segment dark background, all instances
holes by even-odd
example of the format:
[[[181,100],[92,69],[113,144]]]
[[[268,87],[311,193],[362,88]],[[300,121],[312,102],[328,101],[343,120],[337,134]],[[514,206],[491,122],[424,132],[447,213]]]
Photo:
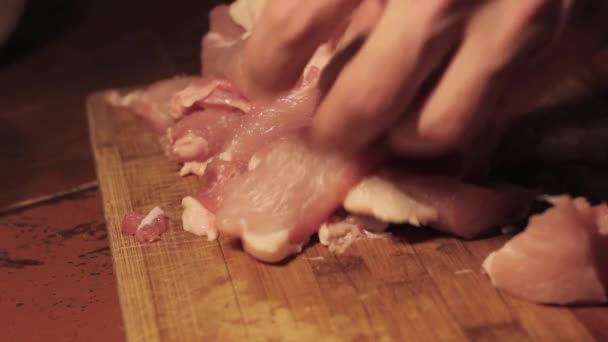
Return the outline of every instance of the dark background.
[[[19,201],[63,191],[95,180],[94,165],[88,139],[85,106],[86,95],[101,89],[139,85],[179,73],[199,73],[200,36],[208,29],[207,14],[210,8],[222,1],[186,0],[174,1],[150,0],[119,1],[115,0],[94,1],[62,0],[30,0],[20,25],[12,38],[0,51],[0,208]]]

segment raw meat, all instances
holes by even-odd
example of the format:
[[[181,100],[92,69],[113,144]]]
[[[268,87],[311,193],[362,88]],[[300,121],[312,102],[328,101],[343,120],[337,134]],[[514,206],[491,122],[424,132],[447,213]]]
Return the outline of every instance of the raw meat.
[[[159,134],[163,134],[167,128],[173,124],[174,120],[170,115],[170,101],[173,95],[178,91],[186,87],[191,82],[198,78],[191,76],[177,76],[156,82],[144,89],[136,89],[124,95],[120,95],[117,91],[112,91],[106,94],[106,100],[112,105],[120,107],[125,107],[143,119],[148,124]]]
[[[185,197],[182,201],[183,212],[182,217],[182,221],[183,229],[198,236],[207,236],[208,240],[211,241],[217,239],[217,232],[214,220],[215,216],[201,205],[199,201],[191,197]]]
[[[403,169],[384,169],[371,178],[367,178],[350,191],[344,202],[344,207],[348,212],[374,216],[381,221],[400,224],[406,223],[417,226],[428,226],[447,233],[470,239],[486,234],[503,225],[517,220],[527,215],[535,196],[534,192],[516,187],[505,186],[490,188],[464,182],[456,178],[411,172]]]
[[[171,159],[178,162],[199,161],[204,161],[220,152],[226,141],[233,135],[235,130],[240,126],[242,119],[242,113],[236,110],[214,109],[201,110],[191,114],[178,121],[174,126],[167,129],[168,147],[166,151],[167,156]]]
[[[173,95],[171,101],[170,113],[176,120],[193,111],[209,108],[217,108],[229,110],[237,109],[245,113],[250,110],[250,103],[239,91],[233,83],[228,80],[210,77],[205,77],[194,80],[189,85]]]
[[[317,151],[310,147],[300,135],[292,135],[277,142],[255,169],[231,179],[226,183],[216,219],[219,232],[240,237],[247,252],[261,260],[269,262],[278,262],[293,253],[297,253],[333,211],[339,207],[347,193],[369,170],[371,163],[351,157],[325,151]]]
[[[301,87],[284,97],[279,98],[273,103],[256,106],[246,115],[242,125],[235,133],[231,141],[227,144],[225,151],[231,161],[242,164],[247,164],[252,156],[259,150],[284,135],[303,129],[309,125],[316,102],[317,90],[308,83],[304,83]],[[313,70],[308,72],[317,72]]]
[[[123,233],[130,235],[135,235],[138,241],[143,242],[152,242],[160,240],[162,234],[168,230],[168,219],[164,212],[159,207],[155,207],[144,217],[140,214],[134,212],[130,212],[124,215],[121,221],[121,229]]]
[[[379,234],[385,231],[388,226],[386,222],[381,222],[371,217],[356,215],[347,215],[345,218],[344,215],[339,215],[333,217],[321,226],[318,233],[320,243],[328,247],[331,252],[338,253],[342,253],[353,243],[361,238],[382,236]]]
[[[497,251],[490,254],[484,262],[483,267],[496,287],[515,296],[534,302],[548,304],[591,304],[607,302],[608,270],[608,206],[604,204],[592,206],[583,197],[573,198],[566,196],[560,196],[550,199],[555,206],[538,215],[533,216],[525,230],[516,236]]]
[[[122,232],[127,235],[135,235],[137,229],[144,217],[144,216],[138,213],[134,212],[129,212],[124,215],[121,221],[120,227]]]
[[[172,94],[164,94],[164,110],[177,122],[166,130],[165,146],[168,157],[183,164],[181,175],[192,173],[201,176],[206,185],[196,197],[200,205],[191,197],[184,198],[184,228],[211,237],[214,219],[220,231],[241,237],[248,252],[262,260],[277,261],[300,249],[333,211],[343,204],[348,211],[374,217],[384,222],[425,225],[468,238],[478,236],[525,212],[531,197],[525,197],[522,191],[490,189],[462,182],[454,178],[431,176],[406,171],[393,172],[385,171],[356,185],[376,164],[337,153],[313,150],[299,132],[308,127],[321,94],[318,83],[322,71],[333,55],[332,46],[326,44],[320,47],[305,69],[301,78],[292,90],[269,101],[254,98],[250,101],[239,91],[238,54],[259,13],[260,3],[242,1],[230,7],[220,6],[211,12],[211,29],[203,40],[204,77],[189,79],[188,84],[172,88]],[[139,97],[152,96],[153,88],[141,93]],[[482,208],[488,215],[478,216]],[[353,227],[353,222],[343,221]]]
[[[384,153],[349,155],[335,151],[319,150],[308,144],[305,133],[327,83],[321,84],[321,75],[333,56],[339,34],[318,49],[292,90],[281,94],[264,94],[242,80],[240,53],[263,8],[265,0],[239,0],[229,6],[219,5],[210,14],[210,31],[202,38],[202,76],[183,76],[160,81],[145,89],[134,91],[122,96],[114,92],[107,95],[110,103],[128,108],[144,119],[162,136],[161,143],[169,158],[183,165],[179,173],[199,175],[204,186],[196,196],[182,198],[182,224],[185,231],[214,241],[220,232],[240,239],[246,252],[264,262],[278,262],[300,252],[313,234],[318,233],[320,242],[334,252],[341,253],[356,240],[383,232],[390,223],[424,226],[469,239],[492,232],[527,215],[536,194],[532,191],[510,186],[485,186],[467,181],[486,174],[489,159],[502,135],[479,136],[461,149],[453,167],[445,167],[445,159],[422,165],[415,162],[383,164],[388,161]],[[526,230],[486,259],[483,266],[495,286],[511,294],[540,303],[607,303],[608,267],[608,204],[591,206],[584,198],[550,197],[555,207],[531,219]],[[125,234],[134,235],[142,242],[157,241],[168,228],[168,220],[160,208],[154,208],[147,216],[129,212],[122,218],[121,229]],[[349,55],[342,52],[322,80],[330,82],[333,73]],[[441,167],[450,171],[437,173]]]
[[[388,222],[398,224],[410,224],[416,226],[425,225],[438,220],[438,213],[435,208],[423,203],[417,201],[399,188],[395,183],[390,180],[375,174],[374,176],[367,177],[350,191],[345,199],[343,204],[345,209],[349,212],[372,216],[383,222]]]
[[[214,214],[218,209],[225,193],[224,187],[228,181],[244,172],[245,170],[237,164],[232,162],[223,160],[219,158],[215,158],[209,162],[202,180],[203,187],[197,196],[197,198],[204,207]]]

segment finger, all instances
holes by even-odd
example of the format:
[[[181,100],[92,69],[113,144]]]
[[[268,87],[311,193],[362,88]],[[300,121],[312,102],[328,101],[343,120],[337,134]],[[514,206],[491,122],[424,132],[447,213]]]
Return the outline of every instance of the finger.
[[[458,33],[457,27],[442,14],[449,12],[437,2],[405,1],[392,0],[388,2],[386,10],[378,23],[359,52],[343,69],[319,107],[316,115],[313,120],[312,135],[317,142],[338,145],[348,148],[358,149],[373,140],[392,123],[411,100],[425,78],[451,47]]]
[[[465,39],[436,88],[425,102],[418,115],[413,118],[407,118],[393,129],[389,137],[390,143],[397,151],[406,154],[439,154],[456,147],[474,133],[475,129],[484,123],[479,121],[492,113],[487,113],[497,94],[508,66],[523,53],[531,37],[530,32],[526,30],[533,12],[529,6],[513,6],[514,2],[505,0],[488,4],[471,22],[465,34]]]
[[[381,18],[386,6],[386,0],[364,0],[354,13],[344,33],[341,37],[337,47],[337,49],[341,49],[349,45],[357,37],[368,34],[376,25]]]
[[[308,61],[312,56],[319,45],[328,40],[332,33],[342,21],[346,17],[354,10],[361,0],[270,0],[264,9],[258,22],[247,42],[241,55],[241,68],[243,78],[259,87],[273,91],[286,89],[296,82]]]
[[[406,154],[427,154],[442,153],[457,144],[468,127],[472,123],[474,115],[487,94],[488,87],[496,80],[493,74],[479,64],[484,62],[480,58],[483,54],[482,46],[478,46],[477,42],[469,40],[461,48],[454,58],[443,77],[429,98],[422,107],[421,112],[414,118],[406,118],[390,133],[390,143],[398,152]]]
[[[382,16],[386,4],[386,0],[364,0],[358,8],[348,20],[344,24],[341,31],[336,34],[332,43],[332,48],[335,52],[329,62],[324,67],[319,82],[319,87],[323,95],[327,93],[344,67],[358,52],[365,42],[365,38],[372,30]]]

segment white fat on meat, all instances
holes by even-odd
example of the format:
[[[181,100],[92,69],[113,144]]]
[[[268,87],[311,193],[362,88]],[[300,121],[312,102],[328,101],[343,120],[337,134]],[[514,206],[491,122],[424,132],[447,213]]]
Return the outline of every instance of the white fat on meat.
[[[142,220],[140,224],[138,225],[137,230],[141,230],[144,226],[152,224],[155,219],[157,218],[165,215],[164,211],[159,207],[154,207]]]
[[[466,182],[453,177],[421,172],[411,172],[404,168],[393,167],[381,170],[373,176],[365,179],[352,189],[343,202],[343,206],[348,212],[372,216],[384,222],[429,227],[450,234],[469,239],[477,237],[499,229],[504,225],[524,217],[528,212],[535,195],[533,191],[513,186],[500,185],[484,186]]]
[[[265,233],[244,229],[241,235],[241,241],[245,252],[258,259],[270,263],[275,263],[283,260],[288,256],[300,253],[303,249],[303,244],[293,244],[289,242],[289,230],[283,230]]]
[[[175,76],[170,78],[160,80],[151,84],[144,88],[134,90],[122,95],[116,91],[111,91],[105,94],[105,99],[110,105],[120,107],[126,108],[140,117],[152,127],[159,134],[165,133],[163,132],[174,123],[174,119],[169,115],[169,103],[172,95],[176,92],[184,88],[198,77],[192,76]]]
[[[208,160],[204,162],[196,162],[198,161],[188,162],[184,163],[179,172],[179,175],[183,177],[190,175],[195,175],[199,177],[201,177],[204,175],[208,165],[210,163],[211,159]]]
[[[117,90],[112,90],[105,93],[105,100],[110,104],[114,106],[119,106],[126,107],[130,105],[133,101],[141,95],[142,91],[136,90],[130,92],[122,96]]]
[[[230,5],[229,12],[233,20],[244,29],[247,33],[242,37],[245,38],[249,35],[247,34],[252,31],[259,18],[267,0],[237,0]]]
[[[330,251],[336,253],[342,253],[353,243],[361,238],[370,237],[376,237],[387,229],[388,224],[377,220],[371,217],[356,215],[349,215],[344,219],[332,222],[325,222],[320,228],[318,234],[319,240],[322,245],[327,246]]]
[[[168,229],[168,218],[160,207],[155,207],[142,219],[135,230],[128,226],[122,227],[123,231],[127,232],[135,235],[138,241],[143,242],[152,242],[160,240],[162,234],[164,234]],[[123,218],[123,223],[127,225],[134,223],[134,221],[139,215],[135,213],[131,213],[131,215],[126,214],[132,218]]]
[[[250,159],[248,163],[248,171],[251,171],[257,168],[261,162],[262,161],[260,157],[256,155],[253,155]]]
[[[219,154],[218,157],[220,160],[229,162],[232,161],[232,155],[230,151],[224,151]]]
[[[225,79],[217,78],[201,78],[193,81],[187,86],[173,95],[170,102],[170,115],[175,119],[179,119],[188,114],[188,110],[197,106],[206,107],[222,107],[239,110],[246,114],[251,108],[251,103],[240,94],[232,82]]]
[[[209,144],[207,140],[199,135],[195,134],[192,132],[188,132],[186,135],[180,138],[174,143],[172,147],[172,151],[173,155],[177,157],[185,160],[195,158],[202,154],[206,154],[209,148]]]
[[[354,242],[363,236],[360,228],[356,225],[344,222],[337,222],[335,223],[326,223],[321,226],[318,233],[319,240],[322,245],[327,246],[330,251],[336,253],[342,253]]]
[[[435,209],[413,199],[391,182],[378,176],[372,176],[366,178],[350,191],[344,201],[343,206],[348,212],[353,213],[372,216],[380,221],[398,224],[410,224],[416,226],[421,226],[436,221],[438,217],[438,213]]]
[[[215,225],[215,218],[213,214],[201,205],[199,201],[192,197],[186,197],[182,199],[183,214],[182,212],[182,225],[184,230],[198,236],[206,236],[209,241],[217,239],[218,234]]]
[[[204,82],[204,86],[193,86],[195,82],[191,82],[188,86],[173,95],[170,102],[170,115],[175,119],[179,119],[184,116],[184,112],[189,108],[196,104],[199,101],[207,97],[224,81],[217,79],[208,82]]]

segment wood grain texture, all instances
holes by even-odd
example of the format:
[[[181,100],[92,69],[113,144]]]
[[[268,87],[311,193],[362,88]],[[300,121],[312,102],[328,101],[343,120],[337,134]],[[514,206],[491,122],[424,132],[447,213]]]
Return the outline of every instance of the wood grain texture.
[[[166,159],[150,131],[130,114],[104,105],[101,94],[88,98],[88,118],[116,273],[126,335],[129,341],[309,341],[317,339],[325,341],[584,341],[601,340],[606,337],[608,308],[575,309],[535,305],[511,297],[494,289],[481,270],[481,262],[489,252],[501,246],[509,237],[503,236],[467,242],[419,229],[397,229],[391,237],[358,241],[342,255],[335,255],[319,244],[314,244],[293,260],[282,265],[269,265],[257,262],[240,250],[233,240],[222,237],[217,241],[211,242],[182,231],[180,221],[182,197],[196,192],[201,185],[194,177],[180,178],[177,173],[177,166]],[[119,232],[120,217],[128,210],[144,212],[159,204],[170,216],[170,230],[159,243],[143,245]]]

